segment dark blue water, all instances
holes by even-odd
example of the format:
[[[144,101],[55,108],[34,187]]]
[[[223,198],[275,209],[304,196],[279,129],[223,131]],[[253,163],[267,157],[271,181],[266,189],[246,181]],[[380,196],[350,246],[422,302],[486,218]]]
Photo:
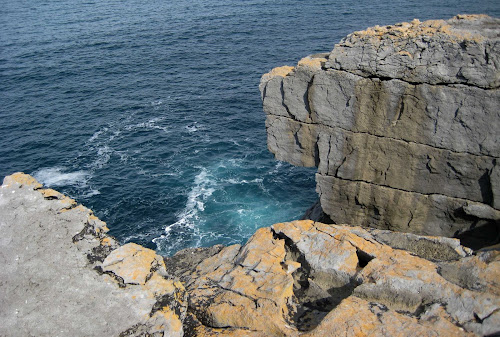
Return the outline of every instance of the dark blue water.
[[[275,160],[267,150],[264,121],[258,86],[260,76],[275,66],[295,64],[302,56],[327,51],[347,33],[370,26],[420,19],[448,18],[458,13],[485,13],[500,17],[499,0],[467,1],[323,1],[269,1],[259,0],[237,1],[153,1],[119,0],[82,1],[70,0],[52,1],[2,0],[0,9],[0,177],[20,170],[32,174],[42,182],[72,196],[94,210],[99,217],[108,222],[112,234],[123,242],[133,241],[169,254],[185,247],[243,242],[259,227],[300,217],[316,199],[313,169],[295,168]]]

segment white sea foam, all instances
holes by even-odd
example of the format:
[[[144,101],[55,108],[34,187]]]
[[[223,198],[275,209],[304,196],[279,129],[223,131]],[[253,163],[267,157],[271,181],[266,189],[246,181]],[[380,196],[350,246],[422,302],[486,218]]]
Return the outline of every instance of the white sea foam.
[[[108,141],[112,141],[113,139],[121,134],[121,131],[120,130],[116,130],[112,132],[114,133],[109,137]]]
[[[242,163],[243,163],[242,159],[232,158],[228,160],[229,164],[230,162],[232,166],[237,167],[241,167]]]
[[[283,165],[283,163],[284,162],[278,161],[275,166],[273,170],[268,173],[271,175],[273,175],[278,173],[280,169]]]
[[[189,125],[185,127],[188,132],[191,133],[198,131],[198,127],[197,129],[196,125]]]
[[[124,128],[125,130],[130,131],[143,128],[144,129],[157,129],[166,132],[168,132],[168,127],[157,125],[157,123],[162,121],[165,119],[163,118],[158,117],[147,121],[134,124],[126,125]]]
[[[196,225],[200,218],[199,213],[205,211],[205,201],[215,192],[216,183],[212,176],[209,173],[206,168],[202,168],[194,180],[194,184],[188,194],[186,204],[182,212],[178,214],[176,222],[165,227],[163,235],[153,240],[157,245],[161,241],[168,240],[171,232],[175,232],[176,227],[188,228],[194,231],[193,236],[198,238],[197,245],[201,243],[203,236]]]
[[[129,156],[126,151],[117,151],[117,153],[120,157],[120,161],[126,163],[128,161],[129,157]]]
[[[212,195],[215,190],[214,186],[215,184],[205,167],[202,169],[199,174],[195,177],[194,184],[189,193],[185,208],[179,216],[179,222],[187,225],[193,229],[194,224],[192,220],[198,219],[198,213],[205,211],[205,201]]]
[[[94,168],[102,168],[110,159],[113,151],[109,146],[105,145],[106,146],[99,147],[97,150],[97,156],[96,160],[93,161],[92,166]]]
[[[87,142],[90,143],[94,142],[97,139],[104,133],[108,131],[108,129],[109,128],[105,127],[104,128],[100,130],[95,132]]]
[[[89,190],[81,196],[84,196],[82,197],[87,198],[92,197],[92,196],[101,194],[99,190],[95,189],[91,189]]]
[[[68,186],[86,186],[90,175],[87,171],[63,172],[66,169],[63,167],[54,167],[50,168],[44,168],[37,171],[33,173],[33,176],[39,181],[48,187]]]
[[[232,178],[228,179],[225,181],[231,184],[259,184],[263,182],[263,180],[262,178],[258,178],[251,180],[242,179],[240,180]]]

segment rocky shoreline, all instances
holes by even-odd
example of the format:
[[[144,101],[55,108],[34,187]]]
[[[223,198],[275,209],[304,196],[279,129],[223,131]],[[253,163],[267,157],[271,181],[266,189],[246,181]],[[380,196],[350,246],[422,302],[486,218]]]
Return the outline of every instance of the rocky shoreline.
[[[341,225],[327,225],[309,220],[282,223],[259,229],[245,245],[219,246],[184,250],[169,258],[162,258],[153,251],[132,243],[121,246],[107,234],[106,224],[94,216],[90,210],[54,190],[44,188],[30,176],[18,173],[4,179],[0,194],[2,280],[1,319],[0,335],[148,336],[330,336],[335,335],[444,336],[490,335],[497,332],[500,325],[500,252],[496,250],[473,251],[460,245],[457,239],[425,236]]]
[[[270,150],[280,159],[299,165],[318,167],[317,179],[320,202],[307,213],[310,218],[261,228],[243,245],[185,249],[170,257],[162,257],[151,250],[132,243],[121,245],[107,233],[109,228],[92,211],[53,189],[46,189],[31,176],[19,172],[6,177],[0,189],[0,336],[438,336],[492,336],[500,334],[500,252],[498,244],[500,148],[495,130],[500,126],[498,57],[500,20],[482,16],[459,16],[447,21],[410,22],[353,33],[339,43],[331,53],[303,58],[296,67],[280,67],[263,76],[261,86]]]

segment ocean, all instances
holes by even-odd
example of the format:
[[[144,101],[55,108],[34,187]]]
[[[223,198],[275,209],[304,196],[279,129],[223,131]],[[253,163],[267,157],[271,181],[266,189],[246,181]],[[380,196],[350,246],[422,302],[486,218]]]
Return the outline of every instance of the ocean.
[[[112,0],[90,1],[63,0],[55,1],[3,0],[0,14],[0,177],[19,171],[34,175],[39,181],[70,196],[91,209],[108,224],[110,231],[121,243],[136,242],[168,256],[183,248],[245,242],[257,228],[299,218],[316,200],[314,168],[299,168],[275,160],[266,147],[265,118],[258,89],[260,76],[276,66],[293,65],[305,55],[330,51],[341,38],[351,32],[375,25],[384,25],[404,21],[449,18],[459,13],[483,13],[500,17],[500,2],[496,0],[462,1],[379,1],[220,0],[162,1]]]

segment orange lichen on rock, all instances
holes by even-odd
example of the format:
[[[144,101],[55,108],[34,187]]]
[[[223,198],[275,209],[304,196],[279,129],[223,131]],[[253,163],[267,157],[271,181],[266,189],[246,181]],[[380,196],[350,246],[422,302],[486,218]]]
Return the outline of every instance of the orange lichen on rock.
[[[297,65],[298,67],[302,66],[307,67],[314,69],[321,69],[325,62],[326,62],[326,58],[319,58],[307,56],[308,57],[303,58],[299,61]]]
[[[282,67],[278,67],[274,68],[268,73],[270,77],[279,76],[284,77],[288,75],[294,68],[293,66],[280,66]]]
[[[57,199],[62,210],[66,209],[71,208],[77,204],[75,200],[55,190],[51,189],[38,189],[38,191],[42,194],[45,199]]]
[[[149,330],[147,335],[155,335],[157,334],[162,336],[177,337],[182,337],[184,334],[182,322],[178,315],[174,312],[168,307],[164,307],[160,310],[156,311],[148,321],[151,326]]]
[[[35,189],[41,188],[43,186],[36,179],[29,175],[22,172],[17,172],[7,177],[6,176],[3,182],[4,185],[9,186],[13,184],[18,184],[22,186],[29,186]]]
[[[305,337],[319,337],[342,336],[352,337],[371,336],[447,336],[451,337],[460,336],[474,336],[467,333],[461,328],[444,319],[445,314],[443,310],[436,310],[436,314],[426,320],[419,321],[415,318],[389,310],[383,306],[351,296],[341,302],[337,308],[328,314],[317,328],[311,332],[301,335]]]
[[[287,325],[287,320],[293,313],[293,278],[288,272],[288,267],[282,265],[285,259],[286,253],[283,240],[275,240],[269,228],[260,228],[242,249],[238,246],[227,247],[218,254],[202,262],[195,270],[192,283],[188,283],[187,288],[190,295],[190,305],[200,312],[199,316],[210,322],[210,327],[227,327],[242,328],[261,331],[278,331],[282,334],[288,334],[296,330]]]
[[[416,19],[410,22],[404,22],[393,25],[371,27],[361,31],[357,31],[349,35],[350,37],[357,38],[368,38],[398,40],[404,40],[414,38],[420,36],[424,36],[431,37],[438,34],[448,37],[453,40],[458,39],[480,41],[484,40],[480,34],[472,34],[466,31],[454,29],[447,21],[441,20],[430,20],[422,22]],[[453,19],[459,19],[476,20],[487,17],[483,15],[468,15],[466,16],[457,16]]]
[[[174,294],[177,289],[185,290],[182,284],[174,284],[174,282],[165,278],[157,273],[153,273],[151,277],[149,278],[147,282],[143,287],[147,290],[152,292],[155,296],[159,296],[163,294]]]
[[[263,75],[262,78],[266,81],[267,81],[277,76],[281,77],[285,77],[295,69],[293,66],[280,66],[282,67],[278,67],[274,68],[269,72]]]
[[[163,260],[153,250],[145,248],[134,243],[128,243],[113,251],[107,256],[102,265],[103,271],[109,271],[122,278],[125,283],[134,284],[144,284],[149,276],[151,275],[151,270],[153,266],[164,266]]]
[[[44,196],[44,198],[60,199],[65,196],[64,195],[57,191],[52,189],[42,189],[38,191]]]

